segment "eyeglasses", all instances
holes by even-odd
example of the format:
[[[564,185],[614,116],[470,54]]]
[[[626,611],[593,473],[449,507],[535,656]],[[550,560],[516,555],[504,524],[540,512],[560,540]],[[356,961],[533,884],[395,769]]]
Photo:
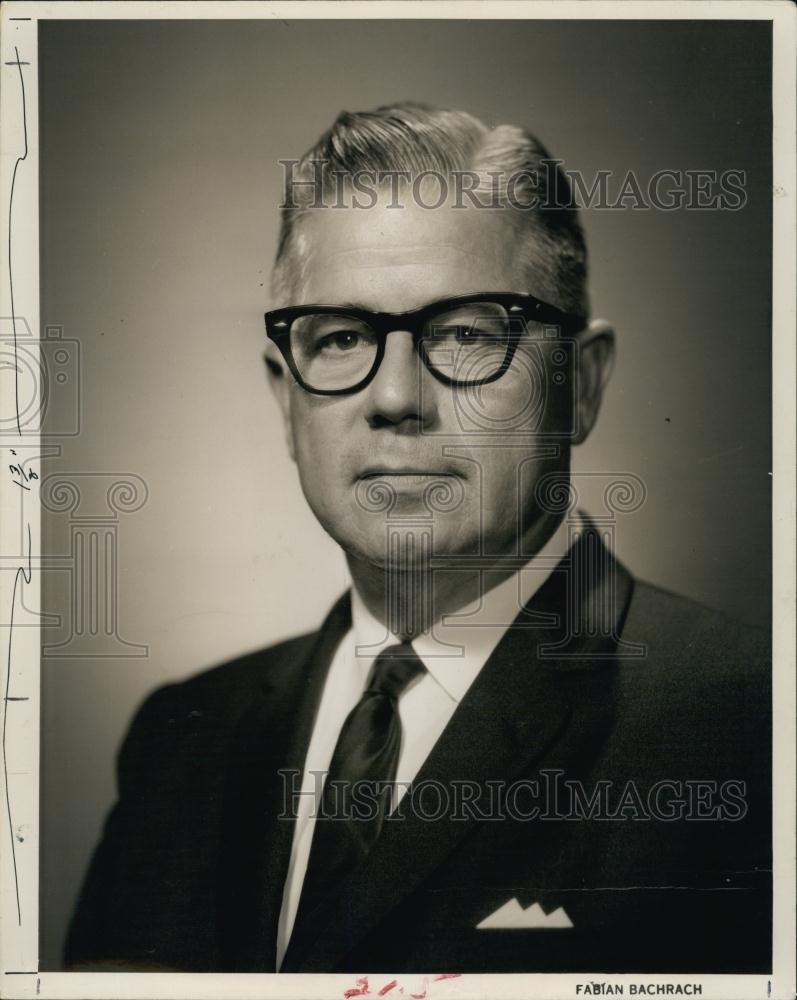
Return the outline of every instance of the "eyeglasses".
[[[331,305],[309,305],[283,308],[265,313],[267,336],[274,342],[299,385],[309,392],[321,395],[341,395],[360,391],[374,378],[384,357],[387,334],[396,330],[410,331],[417,353],[432,376],[448,386],[479,386],[498,380],[509,368],[521,337],[530,334],[529,324],[557,327],[564,335],[573,335],[584,329],[586,318],[564,312],[527,294],[503,293],[478,293],[440,300],[413,311],[401,313],[385,313]]]

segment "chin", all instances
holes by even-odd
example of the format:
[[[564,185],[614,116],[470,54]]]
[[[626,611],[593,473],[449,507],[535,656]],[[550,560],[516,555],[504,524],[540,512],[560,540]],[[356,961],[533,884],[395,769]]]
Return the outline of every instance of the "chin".
[[[317,504],[311,508],[322,527],[350,558],[378,569],[411,572],[428,565],[429,558],[478,554],[480,550],[479,518],[469,509],[434,513],[431,517],[427,508],[404,510],[401,504],[395,504],[388,510],[364,510],[361,501],[347,502],[335,507],[334,511]]]
[[[384,536],[379,546],[374,544],[367,547],[367,558],[372,564],[388,570],[413,572],[429,567],[430,560],[444,560],[448,557],[474,556],[479,554],[480,548],[478,535],[466,536],[460,531],[461,525],[442,525],[431,521],[427,523],[415,523],[411,525],[394,524],[390,526],[390,545],[385,544]]]

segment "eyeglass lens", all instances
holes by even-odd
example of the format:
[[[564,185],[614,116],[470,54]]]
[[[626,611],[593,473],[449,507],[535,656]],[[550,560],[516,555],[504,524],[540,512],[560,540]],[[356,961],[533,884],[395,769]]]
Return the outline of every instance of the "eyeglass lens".
[[[511,338],[510,320],[506,308],[494,302],[476,302],[457,306],[428,317],[421,330],[419,352],[429,366],[456,382],[467,383],[493,377],[504,365]],[[375,363],[379,348],[379,336],[366,321],[343,313],[309,314],[296,319],[291,326],[290,347],[295,364],[304,382],[313,388],[327,390],[351,388],[368,377]]]

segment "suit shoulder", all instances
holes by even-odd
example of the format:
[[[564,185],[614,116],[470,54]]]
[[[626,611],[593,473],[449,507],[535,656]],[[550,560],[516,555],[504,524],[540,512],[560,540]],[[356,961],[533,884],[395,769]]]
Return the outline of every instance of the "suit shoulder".
[[[621,734],[617,737],[628,757],[650,762],[664,772],[667,766],[705,771],[709,764],[720,771],[738,776],[750,771],[763,776],[767,768],[771,714],[771,673],[770,640],[766,630],[742,623],[723,613],[650,584],[636,582],[623,629],[619,650],[616,694]],[[760,779],[761,788],[768,787],[764,778]],[[660,757],[664,747],[668,759]]]
[[[184,679],[162,685],[149,694],[139,708],[132,723],[131,729],[159,727],[163,719],[223,715],[228,711],[235,712],[249,703],[253,692],[267,686],[279,686],[308,656],[319,632],[309,632],[282,641],[271,646],[252,651],[196,673]]]
[[[697,654],[718,665],[742,659],[759,665],[768,662],[771,642],[768,630],[739,620],[725,613],[694,600],[642,581],[636,581],[623,631],[623,637],[663,651],[667,649],[680,655],[690,653]]]
[[[621,684],[645,699],[644,691],[661,706],[693,714],[701,704],[708,713],[734,704],[739,713],[746,710],[762,717],[770,712],[771,670],[771,641],[767,630],[741,622],[719,611],[652,585],[638,582],[635,586],[621,637],[639,655],[621,659]]]
[[[349,596],[347,591],[335,604],[320,628],[244,654],[180,680],[159,687],[143,702],[134,719],[129,732],[135,737],[143,730],[178,730],[188,732],[218,730],[226,731],[237,717],[262,698],[279,703],[297,693],[316,644],[322,639],[332,641],[350,626]]]

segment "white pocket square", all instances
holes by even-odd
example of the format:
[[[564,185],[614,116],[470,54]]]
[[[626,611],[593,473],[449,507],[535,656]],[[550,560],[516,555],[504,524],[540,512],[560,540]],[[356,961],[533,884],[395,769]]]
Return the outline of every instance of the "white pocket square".
[[[538,902],[524,909],[516,898],[512,898],[493,913],[480,922],[475,929],[512,929],[516,928],[531,929],[564,929],[573,927],[572,922],[562,906],[547,915]]]

